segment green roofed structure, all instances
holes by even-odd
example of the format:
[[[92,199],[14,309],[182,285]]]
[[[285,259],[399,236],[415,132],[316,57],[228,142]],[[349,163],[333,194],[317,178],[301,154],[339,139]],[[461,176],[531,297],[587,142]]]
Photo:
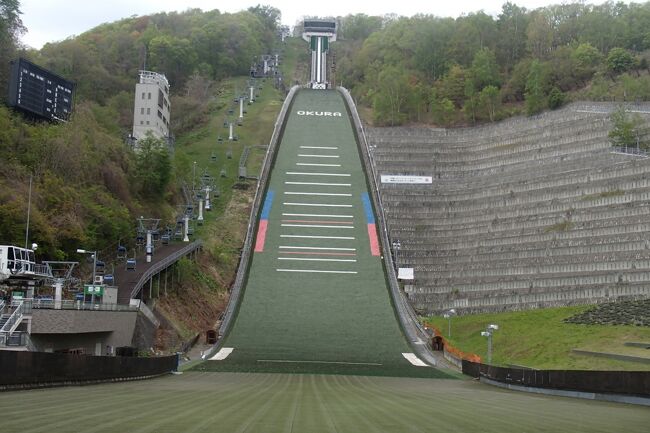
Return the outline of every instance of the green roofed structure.
[[[227,329],[216,350],[206,355],[206,362],[196,367],[201,370],[228,371],[303,372],[432,377],[445,377],[445,373],[432,367],[418,356],[406,337],[395,310],[385,272],[372,201],[354,129],[345,99],[340,91],[303,89],[290,94],[282,131],[265,189],[260,189],[260,211],[256,218],[257,230],[251,241],[252,252],[237,310],[231,308],[234,323],[224,325]]]
[[[309,19],[303,21],[303,31],[302,36],[304,40],[310,43],[311,55],[311,76],[310,86],[314,89],[326,89],[330,87],[328,77],[327,54],[329,50],[329,43],[336,41],[336,37],[337,25],[335,20],[329,20]]]

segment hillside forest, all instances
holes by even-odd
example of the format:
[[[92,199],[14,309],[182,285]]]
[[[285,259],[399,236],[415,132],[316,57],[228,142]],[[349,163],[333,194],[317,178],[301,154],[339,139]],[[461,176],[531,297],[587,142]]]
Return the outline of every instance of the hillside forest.
[[[276,9],[260,6],[232,14],[194,9],[129,18],[99,26],[78,36],[47,44],[40,50],[27,49],[18,42],[25,29],[21,21],[20,2],[16,0],[0,0],[0,87],[6,94],[9,77],[9,60],[22,56],[76,83],[75,112],[68,123],[51,124],[24,117],[4,106],[0,107],[0,244],[24,245],[29,178],[33,178],[29,239],[39,243],[39,258],[64,260],[79,247],[105,252],[101,256],[113,255],[117,244],[129,245],[135,238],[135,219],[142,215],[170,220],[176,211],[180,181],[188,177],[186,167],[176,167],[167,147],[153,139],[136,154],[123,140],[131,132],[133,111],[133,93],[139,70],[144,68],[165,73],[170,82],[172,108],[171,130],[177,137],[204,125],[219,101],[214,92],[218,82],[226,77],[247,75],[253,58],[271,50],[280,16]]]
[[[424,15],[411,17],[354,15],[339,18],[339,38],[334,46],[337,84],[349,88],[359,104],[372,109],[370,119],[377,125],[398,125],[408,123],[427,123],[447,127],[496,121],[517,114],[535,114],[547,109],[555,109],[572,100],[615,101],[637,101],[650,99],[649,51],[650,47],[650,3],[626,3],[609,1],[599,5],[574,2],[528,10],[511,2],[504,3],[499,14],[493,17],[481,11],[468,13],[455,19]]]
[[[230,77],[247,75],[253,57],[273,51],[281,12],[270,6],[258,6],[236,13],[190,9],[183,11],[131,17],[102,25],[67,40],[49,43],[38,51],[21,46],[20,37],[23,32],[19,0],[0,0],[0,88],[7,90],[9,61],[20,55],[76,83],[75,114],[68,123],[48,124],[25,118],[2,106],[0,112],[0,237],[4,243],[23,245],[29,178],[33,178],[30,238],[39,240],[39,257],[63,260],[80,245],[88,249],[113,250],[118,242],[134,238],[134,219],[143,214],[171,219],[179,200],[178,185],[192,169],[171,157],[163,145],[154,142],[138,155],[123,143],[131,129],[133,90],[140,68],[166,73],[171,85],[172,101],[171,131],[178,137],[186,136],[206,123],[219,104],[218,83]],[[380,126],[419,123],[450,127],[496,121],[517,114],[534,114],[578,99],[628,101],[649,100],[650,3],[568,3],[529,10],[507,1],[496,17],[477,11],[453,19],[421,14],[413,17],[352,15],[339,17],[339,39],[332,47],[336,84],[350,88],[365,117]]]

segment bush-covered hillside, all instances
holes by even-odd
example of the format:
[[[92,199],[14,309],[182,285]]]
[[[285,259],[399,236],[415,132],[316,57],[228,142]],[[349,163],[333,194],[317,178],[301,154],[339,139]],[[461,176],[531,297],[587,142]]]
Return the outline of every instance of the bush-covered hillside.
[[[500,15],[493,17],[481,11],[468,13],[456,19],[422,15],[411,17],[353,15],[340,18],[339,41],[333,45],[336,51],[337,81],[350,89],[357,100],[373,109],[373,121],[379,125],[395,125],[410,122],[425,122],[445,126],[493,121],[521,112],[532,114],[558,107],[570,99],[634,101],[650,99],[650,81],[647,51],[650,47],[650,2],[626,4],[610,1],[599,6],[577,2],[528,10],[511,2],[504,3]]]
[[[20,19],[20,2],[16,0],[0,0],[0,87],[4,93],[8,87],[8,61],[21,55],[76,83],[75,113],[67,124],[50,124],[28,119],[4,107],[0,108],[0,242],[20,245],[24,244],[29,178],[33,176],[30,241],[38,241],[40,257],[62,259],[79,247],[102,250],[114,248],[120,239],[124,243],[134,237],[135,218],[141,215],[171,218],[178,188],[175,180],[188,175],[176,169],[166,150],[154,143],[143,153],[135,154],[122,141],[131,129],[134,85],[143,66],[166,75],[170,81],[172,96],[172,132],[179,136],[208,122],[208,114],[221,103],[215,92],[217,82],[225,77],[247,74],[253,57],[268,51],[274,42],[279,13],[276,9],[260,6],[232,14],[197,9],[129,18],[100,26],[73,38],[45,45],[40,51],[26,50],[17,42],[24,29]]]

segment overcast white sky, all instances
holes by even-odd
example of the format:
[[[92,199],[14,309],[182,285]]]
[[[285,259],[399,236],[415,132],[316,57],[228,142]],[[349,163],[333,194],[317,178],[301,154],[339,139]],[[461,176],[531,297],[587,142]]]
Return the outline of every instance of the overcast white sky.
[[[481,10],[492,15],[498,14],[506,0],[404,1],[370,0],[330,0],[315,3],[310,1],[290,0],[229,0],[69,0],[21,0],[22,21],[29,31],[22,38],[23,43],[38,49],[47,42],[58,41],[73,35],[77,35],[98,25],[134,15],[144,15],[164,11],[182,11],[188,8],[199,8],[203,10],[218,9],[223,12],[236,12],[258,4],[271,5],[281,10],[283,23],[293,26],[302,16],[342,16],[355,13],[364,13],[370,15],[382,15],[390,13],[406,16],[422,13],[445,17],[453,17]],[[564,0],[513,0],[517,5],[532,9],[545,5],[562,3]],[[587,2],[599,4],[604,2],[595,0]]]

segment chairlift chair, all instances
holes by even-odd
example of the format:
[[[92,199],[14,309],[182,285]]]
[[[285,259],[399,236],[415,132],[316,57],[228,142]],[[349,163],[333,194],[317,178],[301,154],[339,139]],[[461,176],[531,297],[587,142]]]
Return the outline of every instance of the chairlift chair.
[[[128,258],[126,262],[126,270],[129,271],[135,271],[136,269],[136,259],[134,258]]]
[[[117,259],[122,259],[126,258],[127,250],[125,246],[119,245],[117,248]]]

